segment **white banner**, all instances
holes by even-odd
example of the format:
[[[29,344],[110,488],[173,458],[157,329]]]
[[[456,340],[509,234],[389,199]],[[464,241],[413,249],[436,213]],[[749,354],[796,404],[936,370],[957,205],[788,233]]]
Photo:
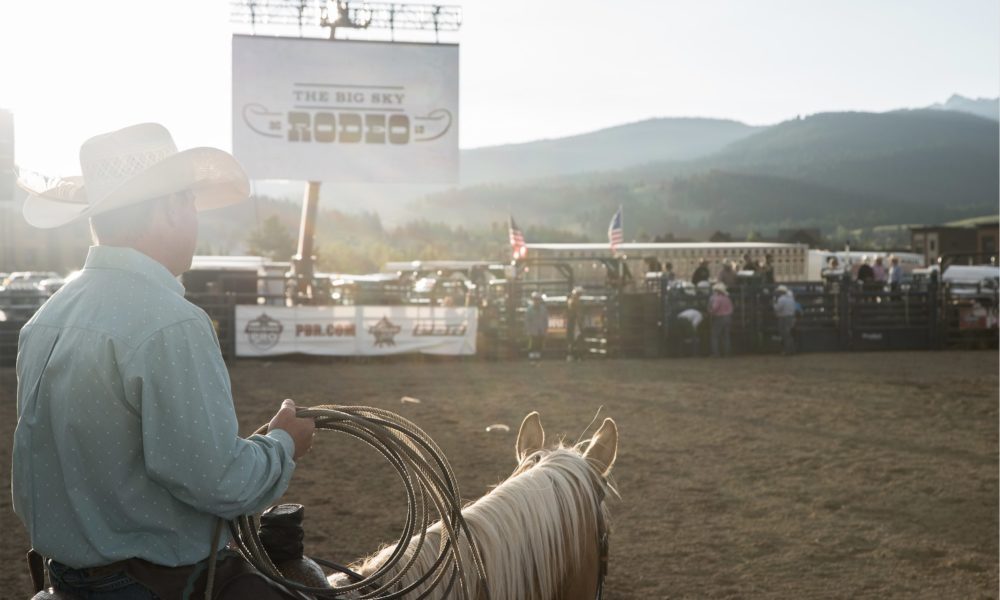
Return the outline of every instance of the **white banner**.
[[[282,179],[342,183],[453,183],[458,178],[458,45],[370,42],[235,35],[233,41],[233,150],[251,179]]]
[[[415,353],[446,355],[471,355],[476,353],[477,309],[461,307],[384,306],[280,307],[257,305],[241,305],[236,307],[236,355],[241,357],[264,356],[294,353],[321,355],[361,356]]]

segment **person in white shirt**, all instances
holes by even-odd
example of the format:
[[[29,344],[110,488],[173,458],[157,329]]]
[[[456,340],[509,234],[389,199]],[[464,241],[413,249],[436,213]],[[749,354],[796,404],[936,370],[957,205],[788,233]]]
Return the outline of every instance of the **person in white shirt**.
[[[701,312],[693,308],[689,308],[677,314],[675,318],[675,329],[677,333],[677,340],[682,351],[687,350],[687,355],[694,356],[700,356],[700,338],[699,327],[704,318]]]
[[[794,354],[795,348],[792,332],[795,323],[796,311],[796,305],[793,294],[783,285],[779,285],[775,290],[777,296],[774,302],[774,310],[778,323],[778,327],[782,340],[782,354],[787,355]]]
[[[891,292],[899,292],[903,278],[903,270],[899,263],[899,258],[894,256],[890,260],[891,267],[890,267],[888,276]]]

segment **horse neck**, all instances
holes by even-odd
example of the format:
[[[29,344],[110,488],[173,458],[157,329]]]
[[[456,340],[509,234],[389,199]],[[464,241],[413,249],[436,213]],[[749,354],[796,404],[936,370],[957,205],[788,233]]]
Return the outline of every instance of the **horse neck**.
[[[486,570],[491,597],[541,600],[593,598],[596,593],[598,550],[598,522],[605,518],[597,486],[604,485],[579,453],[566,448],[548,452],[537,465],[509,479],[461,511],[479,547]],[[440,550],[441,522],[428,529],[421,548],[415,548],[419,537],[412,538],[408,556],[419,550],[418,560],[402,580],[406,584],[431,567]],[[471,548],[463,535],[459,544],[463,563],[467,568],[466,589],[478,590]],[[372,572],[393,552],[390,546],[367,560],[359,569],[364,576]],[[439,586],[428,598],[443,598],[444,586]]]

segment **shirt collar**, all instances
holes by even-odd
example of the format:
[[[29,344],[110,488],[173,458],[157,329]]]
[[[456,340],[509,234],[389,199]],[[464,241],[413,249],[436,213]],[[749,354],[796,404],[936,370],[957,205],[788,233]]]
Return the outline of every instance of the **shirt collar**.
[[[140,251],[126,247],[100,246],[91,246],[83,269],[113,269],[136,273],[150,280],[154,283],[183,296],[185,291],[183,286],[169,271],[165,266]]]

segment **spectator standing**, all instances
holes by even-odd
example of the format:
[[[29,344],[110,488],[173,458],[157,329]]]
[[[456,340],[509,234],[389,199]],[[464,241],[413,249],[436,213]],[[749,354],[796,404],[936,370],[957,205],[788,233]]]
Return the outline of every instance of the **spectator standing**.
[[[867,286],[871,284],[875,280],[875,276],[873,268],[870,263],[871,262],[868,256],[864,256],[862,259],[862,263],[859,268],[857,274],[857,279],[862,285]]]
[[[786,286],[780,285],[775,289],[776,297],[773,307],[775,315],[777,319],[779,332],[782,340],[782,355],[788,355],[794,354],[795,350],[794,340],[792,334],[798,309],[793,295]]]
[[[526,332],[529,338],[529,359],[533,360],[537,360],[541,358],[544,347],[544,343],[548,328],[548,312],[544,302],[544,298],[542,294],[536,291],[531,294],[531,301],[526,312],[525,321]]]
[[[718,281],[724,284],[728,288],[736,286],[738,282],[738,275],[733,267],[733,263],[727,259],[724,259],[718,275]]]
[[[567,362],[580,359],[580,351],[579,344],[582,332],[581,305],[583,289],[580,287],[575,287],[570,294],[567,300],[566,318]]]
[[[679,345],[682,354],[688,356],[700,356],[700,335],[699,328],[703,320],[703,314],[698,310],[693,308],[689,308],[677,314],[674,320],[675,332],[675,339]]]
[[[896,293],[900,290],[903,277],[903,272],[902,268],[899,264],[899,258],[893,255],[890,260],[890,264],[891,264],[888,275],[888,279],[891,291]]]
[[[766,254],[764,262],[761,266],[760,271],[761,278],[764,285],[773,285],[775,282],[775,276],[773,260],[773,256],[770,254]]]
[[[757,272],[758,268],[757,262],[752,259],[750,253],[744,253],[742,257],[742,262],[740,270],[744,271]]]
[[[692,283],[696,286],[703,281],[708,281],[710,277],[709,266],[708,260],[703,257],[700,261],[698,266],[693,273],[691,277]]]
[[[887,278],[887,271],[883,263],[883,258],[880,256],[875,259],[874,264],[872,268],[873,272],[874,282],[881,286],[885,285]]]
[[[726,286],[722,283],[716,283],[712,288],[712,294],[709,300],[709,313],[711,317],[711,350],[714,357],[722,356],[729,356],[731,352],[731,326],[733,310],[733,304],[729,297]]]
[[[673,268],[672,262],[665,262],[663,271],[662,278],[666,280],[668,284],[673,282],[676,278]]]

